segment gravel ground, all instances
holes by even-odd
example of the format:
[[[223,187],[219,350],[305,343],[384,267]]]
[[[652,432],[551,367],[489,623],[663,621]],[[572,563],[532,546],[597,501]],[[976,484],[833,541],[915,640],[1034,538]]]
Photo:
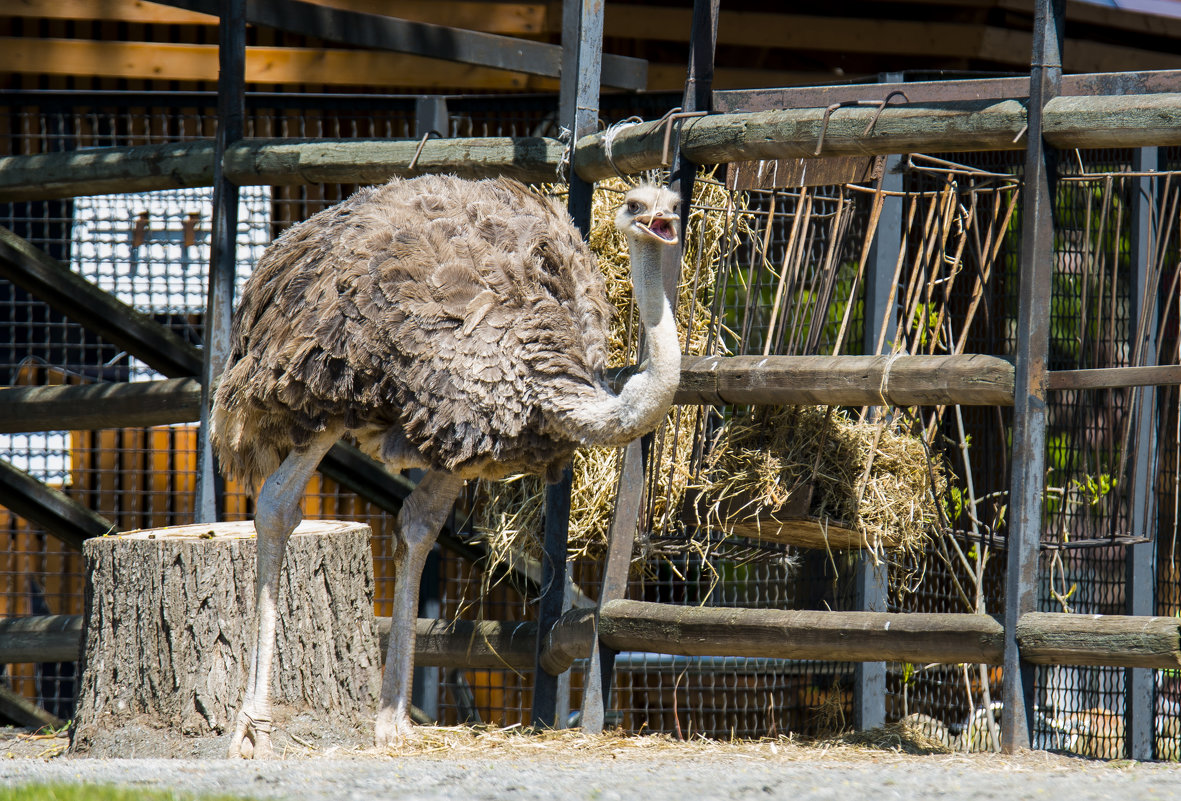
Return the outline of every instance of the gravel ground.
[[[288,747],[284,758],[268,762],[251,762],[213,757],[138,758],[122,759],[66,755],[64,739],[32,739],[11,730],[0,734],[0,785],[38,782],[103,783],[265,799],[286,798],[314,801],[393,799],[612,799],[643,798],[647,801],[695,801],[699,799],[773,799],[853,801],[863,799],[1062,799],[1069,801],[1181,799],[1181,765],[1097,760],[1035,752],[1014,755],[910,754],[887,749],[831,745],[803,745],[783,740],[741,743],[674,742],[664,738],[572,735],[559,736],[439,734],[416,746],[413,754],[391,756],[352,746]],[[203,741],[196,750],[207,751],[225,746],[221,738]]]

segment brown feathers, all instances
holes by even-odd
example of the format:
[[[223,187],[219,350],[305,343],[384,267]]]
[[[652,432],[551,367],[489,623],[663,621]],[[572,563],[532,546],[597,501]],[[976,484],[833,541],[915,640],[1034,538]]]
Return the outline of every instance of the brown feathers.
[[[471,475],[540,468],[564,460],[578,443],[548,432],[549,398],[600,392],[599,375],[606,363],[606,325],[609,309],[601,275],[565,211],[515,181],[503,179],[473,182],[446,176],[426,176],[368,189],[288,230],[267,249],[247,284],[235,318],[232,353],[214,398],[213,436],[224,470],[255,485],[275,469],[286,453],[332,422],[343,422],[374,457]]]

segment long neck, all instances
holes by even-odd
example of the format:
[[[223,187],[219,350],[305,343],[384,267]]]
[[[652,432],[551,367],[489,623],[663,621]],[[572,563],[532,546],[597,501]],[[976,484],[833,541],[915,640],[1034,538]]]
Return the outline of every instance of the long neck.
[[[629,378],[616,396],[609,393],[569,408],[563,423],[584,445],[618,446],[631,441],[655,428],[671,406],[679,382],[681,355],[674,314],[663,288],[661,259],[677,255],[677,250],[643,239],[632,239],[630,243],[634,294],[648,349],[646,367]]]

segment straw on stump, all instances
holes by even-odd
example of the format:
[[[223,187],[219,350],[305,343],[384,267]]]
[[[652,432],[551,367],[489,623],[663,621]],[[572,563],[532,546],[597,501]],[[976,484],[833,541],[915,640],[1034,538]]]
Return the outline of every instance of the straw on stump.
[[[72,749],[87,750],[95,734],[132,723],[198,735],[225,732],[242,697],[253,640],[256,539],[250,521],[144,530],[88,540],[84,546],[87,580],[82,678],[75,713]],[[279,618],[274,676],[276,712],[289,716],[308,709],[321,719],[354,719],[372,716],[381,670],[373,608],[374,586],[369,526],[339,521],[306,521],[295,530],[288,545],[278,597]]]

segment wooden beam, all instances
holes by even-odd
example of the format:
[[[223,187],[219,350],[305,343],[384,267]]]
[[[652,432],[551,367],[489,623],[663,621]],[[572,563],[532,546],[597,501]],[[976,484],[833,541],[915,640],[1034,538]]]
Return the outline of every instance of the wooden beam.
[[[58,718],[18,693],[12,690],[5,684],[0,684],[0,717],[13,721],[22,726],[37,729],[45,728],[58,729],[64,728],[66,722]]]
[[[282,47],[251,47],[247,49],[246,80],[251,83],[294,84],[412,86],[417,90],[455,88],[524,91],[554,91],[559,83],[554,79],[404,54],[364,50]],[[50,38],[0,37],[0,72],[186,81],[216,81],[218,73],[217,45],[207,45],[129,42],[111,42]]]
[[[1075,390],[1146,386],[1181,385],[1181,365],[1161,365],[1157,366],[1122,367],[1057,371],[1047,372],[1047,390]]]
[[[508,35],[534,35],[546,33],[548,4],[536,2],[485,2],[481,0],[310,0],[314,5],[361,13],[384,15],[420,22],[443,24],[459,24],[468,29]],[[143,24],[218,25],[217,16],[144,0],[8,0],[0,15],[17,17],[70,20],[95,20]]]
[[[0,504],[14,513],[40,526],[72,549],[80,551],[84,540],[116,531],[115,525],[60,491],[44,484],[6,461],[0,460]]]
[[[171,376],[198,375],[202,359],[197,349],[185,342],[171,330],[94,285],[6,228],[0,227],[0,277],[6,278],[67,316],[139,358],[154,369]]]
[[[823,404],[859,406],[876,405],[985,405],[1008,406],[1013,404],[1013,366],[1001,358],[979,355],[958,356],[795,356],[683,357],[681,379],[675,402],[681,404],[751,404],[796,405]]]
[[[96,384],[76,386],[20,387],[0,390],[0,433],[16,433],[64,430],[89,430],[160,425],[195,421],[199,418],[201,387],[197,379],[182,378],[158,381]]]
[[[645,651],[688,656],[728,656],[849,661],[888,661],[998,664],[1001,660],[1002,625],[987,615],[958,614],[803,611],[683,606],[624,600],[606,603],[599,614],[600,640],[618,651]]]
[[[81,656],[83,625],[83,615],[45,615],[13,618],[0,618],[0,664],[40,662],[76,662]]]
[[[558,45],[515,37],[508,37],[454,26],[452,21],[445,25],[401,19],[383,14],[367,14],[327,7],[302,0],[243,0],[247,23],[352,46],[410,54],[558,79],[561,74],[562,48]],[[642,59],[610,55],[602,60],[602,79],[608,85],[631,90],[644,89],[646,82],[646,62]],[[168,0],[169,4],[207,13],[217,12],[219,0]]]
[[[407,177],[428,172],[447,172],[475,179],[499,174],[528,182],[556,181],[556,167],[565,146],[557,140],[545,138],[476,137],[453,139],[430,139],[419,149],[419,142],[411,140],[324,140],[312,142],[258,139],[243,140],[226,152],[225,171],[229,179],[242,185],[254,184],[271,185],[324,182],[382,183],[395,176]],[[413,171],[409,166],[417,151],[418,158]]]
[[[210,140],[125,147],[98,148],[57,153],[0,157],[0,202],[19,200],[64,198],[83,195],[151,191],[158,189],[213,185],[214,143]]]
[[[682,153],[697,164],[716,164],[750,160],[814,157],[823,131],[822,156],[877,155],[908,152],[1013,150],[1022,146],[1026,119],[1025,108],[1020,102],[1008,100],[889,106],[882,110],[869,135],[864,132],[878,113],[876,108],[844,108],[828,114],[822,108],[788,109],[746,113],[717,114],[683,121],[679,132]],[[1054,147],[1065,148],[1161,145],[1181,144],[1181,94],[1146,94],[1124,96],[1056,97],[1045,107],[1045,137]],[[661,165],[665,125],[653,120],[617,131],[612,143],[613,162],[620,171],[634,174]],[[615,175],[603,149],[603,134],[597,133],[579,140],[574,164],[585,180],[598,180]]]
[[[1161,617],[1048,613],[1027,613],[1020,618],[1017,628],[1017,639],[1023,660],[1042,665],[1083,665],[1151,668],[1177,670],[1181,665],[1181,621],[1174,617]]]

